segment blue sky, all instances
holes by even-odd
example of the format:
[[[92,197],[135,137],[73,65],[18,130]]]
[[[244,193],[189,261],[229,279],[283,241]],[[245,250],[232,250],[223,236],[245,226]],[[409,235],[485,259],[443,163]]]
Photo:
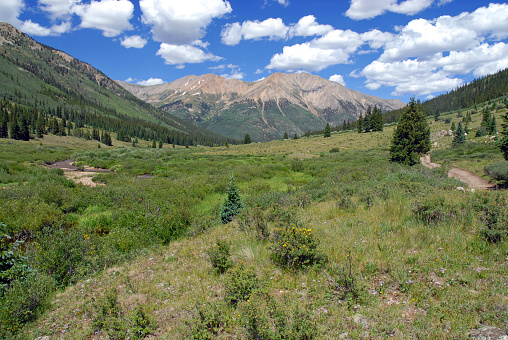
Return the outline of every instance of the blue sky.
[[[172,81],[190,74],[212,73],[247,81],[256,81],[275,72],[308,72],[343,84],[351,89],[385,98],[397,98],[405,102],[412,96],[425,100],[477,78],[508,67],[508,4],[474,0],[356,0],[347,1],[325,0],[167,0],[0,0],[0,21],[9,22],[40,42],[61,50],[99,69],[111,78],[146,85]]]

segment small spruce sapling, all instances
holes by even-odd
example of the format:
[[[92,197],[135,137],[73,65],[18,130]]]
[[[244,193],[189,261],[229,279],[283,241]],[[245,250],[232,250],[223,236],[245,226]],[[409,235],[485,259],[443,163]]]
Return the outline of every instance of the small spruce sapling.
[[[454,138],[452,142],[453,145],[456,146],[460,145],[465,143],[466,141],[465,131],[464,130],[461,121],[460,123],[459,121],[458,126],[454,133]]]
[[[226,224],[232,221],[234,217],[240,213],[244,206],[242,202],[238,191],[236,187],[235,180],[233,176],[231,176],[231,180],[227,189],[227,197],[221,207],[220,216],[222,223]]]

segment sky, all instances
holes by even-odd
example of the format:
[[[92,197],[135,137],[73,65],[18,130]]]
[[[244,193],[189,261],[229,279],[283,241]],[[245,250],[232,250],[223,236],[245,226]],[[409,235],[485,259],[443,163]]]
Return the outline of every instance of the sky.
[[[10,23],[39,42],[65,52],[97,68],[111,78],[142,85],[151,85],[170,82],[190,74],[200,75],[210,73],[251,82],[262,79],[275,72],[308,72],[339,83],[351,89],[383,98],[397,98],[407,103],[411,97],[426,100],[449,91],[475,79],[508,68],[508,3],[473,0],[228,0],[0,0],[0,21]]]

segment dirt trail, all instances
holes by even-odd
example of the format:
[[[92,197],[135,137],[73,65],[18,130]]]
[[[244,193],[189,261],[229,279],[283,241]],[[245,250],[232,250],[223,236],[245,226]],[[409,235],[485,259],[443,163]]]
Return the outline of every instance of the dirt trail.
[[[63,170],[66,178],[72,180],[76,183],[80,183],[86,186],[92,187],[96,187],[98,185],[105,185],[101,183],[97,183],[92,181],[92,177],[102,172],[110,172],[110,169],[101,169],[86,167],[81,171],[74,165],[72,160],[68,159],[69,160],[61,161],[57,162],[47,166],[50,168],[58,168]]]
[[[448,173],[448,177],[452,177],[458,179],[458,180],[467,184],[469,188],[474,189],[481,189],[485,190],[493,187],[493,185],[486,180],[476,175],[469,171],[460,168],[452,167]],[[431,160],[430,155],[426,154],[420,158],[422,165],[431,169],[442,166],[436,163],[432,163]]]

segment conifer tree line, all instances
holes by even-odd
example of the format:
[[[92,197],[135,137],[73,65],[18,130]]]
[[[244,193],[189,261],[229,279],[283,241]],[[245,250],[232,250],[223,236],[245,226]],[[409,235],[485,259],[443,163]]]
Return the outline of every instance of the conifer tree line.
[[[358,133],[366,132],[365,133],[371,132],[383,131],[383,117],[381,109],[377,108],[375,105],[373,110],[370,105],[368,107],[365,116],[362,117],[361,112],[357,123],[356,121],[356,126]]]
[[[129,142],[136,137],[148,141],[155,140],[178,145],[223,145],[227,140],[231,145],[242,142],[212,133],[153,107],[129,93],[101,72],[75,58],[69,61],[54,53],[52,48],[32,41],[28,36],[22,34],[8,39],[13,43],[0,45],[0,78],[7,83],[0,89],[0,99],[3,108],[0,119],[0,138],[26,139],[31,135],[39,137],[46,133],[54,133],[58,135],[68,134],[69,130],[67,126],[61,126],[61,122],[72,122],[75,135],[88,136],[84,127],[100,129],[107,139],[115,132],[121,141]],[[40,127],[37,134],[36,121],[39,114],[45,118],[44,127]],[[153,117],[154,121],[144,120],[143,114]],[[56,116],[58,127],[51,121]],[[24,126],[28,126],[29,132],[28,137]],[[31,48],[37,44],[37,48]]]
[[[128,116],[117,114],[118,118],[102,115],[97,112],[84,108],[80,110],[66,106],[58,106],[54,108],[48,108],[35,102],[35,108],[30,108],[13,103],[4,97],[0,102],[0,138],[8,138],[28,141],[31,135],[41,139],[46,134],[51,134],[61,136],[71,135],[91,140],[101,141],[107,145],[112,145],[111,133],[117,133],[117,140],[129,142],[136,137],[147,141],[154,140],[169,144],[184,145],[205,145],[210,146],[221,145],[226,141],[220,138],[214,139],[207,136],[192,136],[179,131],[171,130],[166,127]],[[85,126],[93,128],[91,134]],[[229,140],[230,143],[235,144],[236,140]]]
[[[445,94],[436,97],[422,103],[423,112],[428,116],[434,116],[440,113],[458,110],[466,108],[504,96],[508,93],[508,69],[504,69],[494,74],[478,78],[469,83],[455,89]],[[397,122],[405,108],[388,112],[384,116],[385,123]]]

